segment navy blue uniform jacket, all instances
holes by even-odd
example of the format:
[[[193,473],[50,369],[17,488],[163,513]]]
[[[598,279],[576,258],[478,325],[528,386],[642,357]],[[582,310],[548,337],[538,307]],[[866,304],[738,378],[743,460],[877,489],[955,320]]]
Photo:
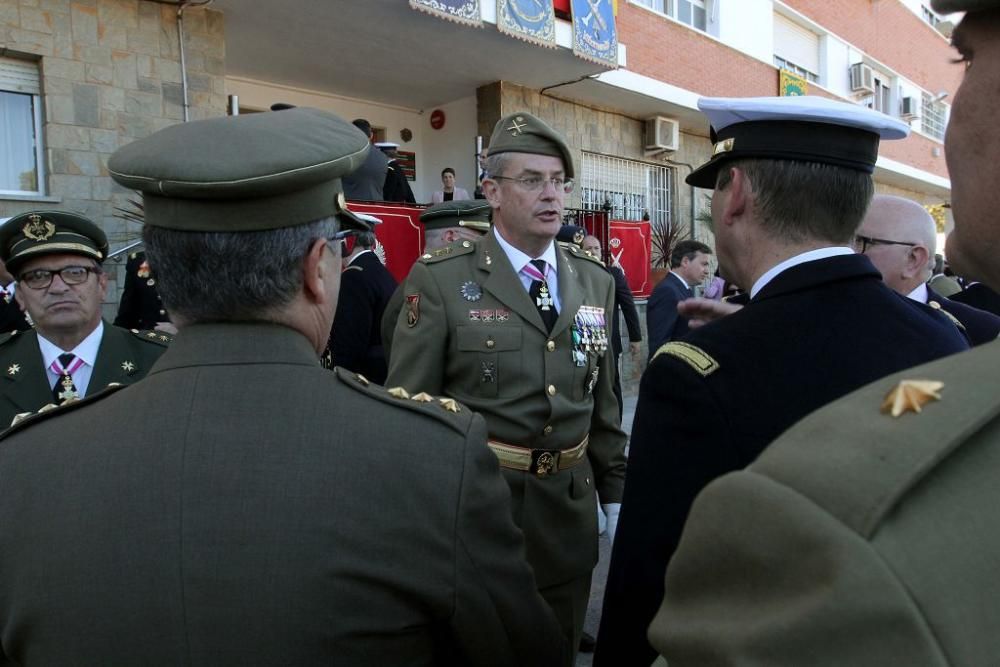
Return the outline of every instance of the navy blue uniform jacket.
[[[645,636],[663,596],[666,566],[675,549],[693,499],[712,479],[751,464],[769,443],[798,420],[827,403],[885,375],[968,348],[957,327],[934,309],[897,294],[883,284],[880,274],[864,255],[844,255],[813,261],[790,268],[773,279],[741,311],[690,332],[682,341],[699,347],[717,363],[717,368],[698,369],[674,355],[662,354],[655,358],[642,378],[632,436],[624,496],[608,578],[595,664],[648,666],[657,657]],[[877,416],[879,405],[870,408]]]
[[[928,303],[937,302],[942,310],[946,311],[962,324],[970,344],[974,346],[995,341],[1000,333],[1000,317],[992,313],[940,295],[928,287]]]
[[[381,321],[386,306],[397,286],[396,281],[373,252],[366,252],[359,255],[342,274],[339,298],[329,344],[333,364],[363,375],[370,380],[383,385],[387,374],[387,364],[381,341]]]
[[[987,311],[1000,316],[1000,295],[985,284],[979,283],[973,283],[960,292],[949,297],[953,301],[960,302],[978,309]]]

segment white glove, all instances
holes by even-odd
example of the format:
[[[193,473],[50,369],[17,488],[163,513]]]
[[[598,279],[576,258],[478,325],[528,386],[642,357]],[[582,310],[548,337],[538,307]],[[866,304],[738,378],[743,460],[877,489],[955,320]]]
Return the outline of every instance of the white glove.
[[[621,503],[609,503],[600,505],[606,517],[606,529],[609,540],[613,546],[616,532]]]

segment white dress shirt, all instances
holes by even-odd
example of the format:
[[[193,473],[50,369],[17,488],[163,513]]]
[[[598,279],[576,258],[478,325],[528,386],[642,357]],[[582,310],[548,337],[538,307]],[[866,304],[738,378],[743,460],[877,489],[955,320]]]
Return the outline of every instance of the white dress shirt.
[[[58,359],[59,355],[69,352],[85,362],[72,374],[74,385],[81,398],[86,395],[93,372],[103,334],[104,322],[100,321],[94,331],[90,334],[72,350],[63,350],[56,345],[46,339],[39,333],[38,341],[50,386],[52,389],[61,376],[51,369],[52,363]]]
[[[561,311],[561,302],[559,292],[557,259],[554,242],[550,242],[548,248],[538,257],[531,257],[513,246],[505,240],[498,229],[494,227],[499,245],[501,246],[524,287],[526,292],[531,288],[532,278],[521,272],[522,268],[534,259],[544,259],[548,266],[546,282],[557,313]]]

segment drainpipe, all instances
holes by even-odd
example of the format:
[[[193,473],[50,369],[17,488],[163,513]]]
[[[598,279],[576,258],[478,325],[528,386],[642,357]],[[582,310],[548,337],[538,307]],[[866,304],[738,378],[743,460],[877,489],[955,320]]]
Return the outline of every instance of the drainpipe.
[[[178,8],[177,14],[178,24],[178,33],[181,76],[183,122],[189,122],[189,105],[187,88],[188,88],[184,42],[183,13],[187,5],[187,2],[182,2]]]

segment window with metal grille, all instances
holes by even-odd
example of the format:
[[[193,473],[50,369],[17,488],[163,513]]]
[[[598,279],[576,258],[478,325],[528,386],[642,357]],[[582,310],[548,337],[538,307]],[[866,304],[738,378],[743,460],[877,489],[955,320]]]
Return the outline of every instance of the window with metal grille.
[[[41,195],[44,182],[44,163],[40,131],[42,120],[40,101],[40,83],[38,67],[34,62],[7,57],[0,57],[0,194],[29,195]]]
[[[927,93],[922,93],[921,131],[925,134],[940,140],[944,139],[946,124],[946,106],[943,102],[935,100],[932,96]]]
[[[667,166],[608,156],[584,151],[579,182],[582,206],[586,210],[602,210],[610,206],[610,219],[640,221],[647,215],[653,224],[670,226],[673,221],[674,170]]]
[[[656,11],[667,15],[683,23],[702,31],[706,31],[708,9],[706,0],[633,0],[638,4],[645,6]]]

